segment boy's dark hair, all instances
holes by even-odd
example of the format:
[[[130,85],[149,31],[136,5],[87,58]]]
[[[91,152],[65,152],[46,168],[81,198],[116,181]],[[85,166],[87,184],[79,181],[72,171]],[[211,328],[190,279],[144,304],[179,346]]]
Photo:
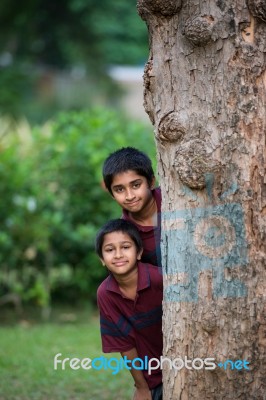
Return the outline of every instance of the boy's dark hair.
[[[96,236],[95,244],[95,248],[96,252],[101,259],[102,257],[102,248],[104,240],[104,236],[107,234],[114,232],[122,232],[126,234],[132,239],[136,246],[137,250],[137,252],[141,251],[143,247],[142,241],[138,230],[135,225],[128,221],[121,219],[115,219],[107,222],[98,232]]]
[[[141,151],[132,147],[126,147],[118,150],[108,156],[104,163],[102,172],[105,185],[109,192],[112,194],[111,186],[115,175],[121,173],[131,170],[146,178],[150,187],[154,174],[151,161],[147,155]]]

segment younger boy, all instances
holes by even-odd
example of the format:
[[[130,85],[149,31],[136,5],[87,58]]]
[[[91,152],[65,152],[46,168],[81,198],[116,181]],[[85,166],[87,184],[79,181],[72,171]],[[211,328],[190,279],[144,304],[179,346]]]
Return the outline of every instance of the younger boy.
[[[131,360],[128,366],[132,365],[130,372],[134,380],[136,389],[133,400],[162,400],[162,374],[160,368],[149,371],[134,368],[136,362],[130,363],[135,359],[155,358],[159,360],[162,354],[162,309],[163,287],[162,276],[157,267],[149,264],[143,264],[139,262],[143,250],[140,236],[136,227],[128,221],[120,219],[110,221],[104,225],[98,233],[96,239],[96,251],[104,265],[109,270],[110,274],[99,287],[97,293],[97,298],[100,315],[101,334],[103,351],[107,353],[112,352],[120,352],[124,360]]]
[[[146,154],[132,147],[126,147],[118,150],[111,154],[105,161],[103,167],[103,177],[105,185],[108,190],[123,210],[122,218],[130,221],[138,228],[143,244],[143,253],[141,259],[143,261],[157,266],[161,266],[160,240],[161,236],[160,220],[161,206],[161,192],[159,188],[154,189],[155,182],[155,178],[150,159]]]

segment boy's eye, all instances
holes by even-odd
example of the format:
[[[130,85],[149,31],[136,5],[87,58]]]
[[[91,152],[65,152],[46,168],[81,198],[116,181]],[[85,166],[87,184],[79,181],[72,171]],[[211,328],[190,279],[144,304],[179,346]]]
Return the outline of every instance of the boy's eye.
[[[123,192],[123,188],[122,187],[120,188],[116,188],[115,191],[116,193],[120,193]]]
[[[114,249],[112,248],[107,248],[106,247],[105,252],[110,252]]]
[[[133,186],[133,188],[139,188],[141,184],[139,183],[135,183]]]

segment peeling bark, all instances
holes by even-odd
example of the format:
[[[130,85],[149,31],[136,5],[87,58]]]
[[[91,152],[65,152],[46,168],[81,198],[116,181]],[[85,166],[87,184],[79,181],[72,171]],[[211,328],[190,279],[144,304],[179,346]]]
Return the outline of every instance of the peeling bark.
[[[144,100],[145,108],[155,128],[159,170],[163,199],[162,226],[162,248],[165,290],[164,307],[164,355],[173,360],[177,357],[190,359],[212,357],[220,364],[228,360],[248,360],[250,370],[240,370],[216,366],[214,370],[181,368],[179,372],[164,365],[164,400],[223,399],[265,399],[266,387],[265,349],[266,345],[266,270],[266,29],[266,0],[205,0],[161,1],[139,0],[138,11],[147,24],[150,37],[150,56],[144,72]]]

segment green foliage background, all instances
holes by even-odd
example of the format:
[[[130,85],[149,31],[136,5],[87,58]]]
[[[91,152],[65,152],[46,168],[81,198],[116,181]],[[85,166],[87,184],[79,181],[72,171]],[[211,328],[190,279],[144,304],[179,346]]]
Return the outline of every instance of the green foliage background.
[[[117,0],[113,2],[106,0],[60,0],[56,1],[48,0],[29,0],[25,2],[18,3],[13,0],[1,0],[0,13],[1,29],[0,48],[5,51],[9,51],[13,56],[23,61],[30,61],[53,66],[63,67],[82,60],[98,69],[100,65],[113,64],[138,64],[145,61],[147,53],[147,34],[145,25],[137,14],[136,0]]]
[[[13,0],[1,0],[0,8],[0,115],[11,115],[15,118],[25,115],[32,120],[38,122],[54,115],[54,110],[60,106],[49,92],[55,76],[65,74],[75,81],[79,81],[79,75],[83,75],[89,87],[87,91],[91,90],[91,102],[95,101],[96,95],[111,97],[113,103],[114,91],[114,86],[108,77],[107,71],[110,65],[144,65],[148,56],[148,42],[146,25],[137,14],[136,0],[118,0],[114,1],[102,0],[30,0],[19,3]],[[83,108],[79,102],[74,108]]]
[[[97,285],[106,275],[94,252],[94,243],[95,233],[106,220],[115,217],[120,217],[121,211],[111,197],[103,188],[101,182],[101,170],[104,159],[113,151],[124,146],[134,146],[148,153],[155,165],[155,149],[152,132],[141,123],[130,121],[114,111],[95,109],[91,111],[60,113],[52,124],[46,126],[9,132],[0,142],[0,265],[0,296],[9,293],[15,293],[24,301],[47,307],[52,300],[69,301],[74,302],[83,298],[89,299],[94,303]]]

